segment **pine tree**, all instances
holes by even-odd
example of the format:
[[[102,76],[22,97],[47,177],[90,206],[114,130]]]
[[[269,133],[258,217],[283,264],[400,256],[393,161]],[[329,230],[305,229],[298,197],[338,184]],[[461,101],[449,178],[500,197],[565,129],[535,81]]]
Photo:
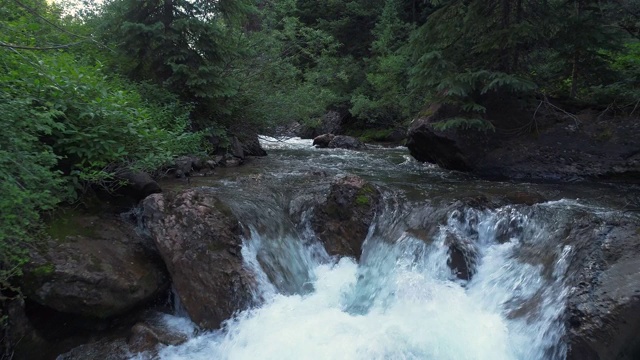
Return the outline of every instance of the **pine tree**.
[[[430,2],[435,8],[425,23],[414,33],[410,42],[413,51],[412,85],[415,91],[426,94],[426,102],[451,104],[460,109],[461,116],[442,126],[464,126],[473,125],[492,126],[485,105],[488,98],[520,98],[534,95],[536,91],[548,95],[558,95],[562,92],[572,98],[579,96],[581,90],[595,84],[605,84],[616,80],[616,75],[611,72],[611,55],[620,50],[625,38],[615,23],[615,14],[621,9],[618,1],[562,0],[535,1],[531,0],[470,0],[439,0]]]
[[[381,14],[372,32],[374,39],[371,44],[371,57],[367,62],[366,82],[356,90],[351,100],[351,113],[371,126],[386,127],[401,123],[411,117],[414,99],[408,91],[407,87],[409,60],[404,46],[413,25],[402,21],[403,2],[399,0],[386,0]]]
[[[237,85],[229,75],[232,71],[234,61],[240,54],[238,43],[242,35],[241,28],[242,20],[252,9],[250,1],[228,0],[215,1],[195,0],[165,0],[161,1],[145,0],[117,0],[110,4],[106,11],[112,13],[110,22],[107,22],[105,36],[115,43],[123,56],[118,62],[121,70],[134,80],[143,81],[150,81],[165,87],[185,101],[196,103],[196,117],[207,117],[214,113],[221,114],[229,111],[225,106],[225,99],[236,94]]]

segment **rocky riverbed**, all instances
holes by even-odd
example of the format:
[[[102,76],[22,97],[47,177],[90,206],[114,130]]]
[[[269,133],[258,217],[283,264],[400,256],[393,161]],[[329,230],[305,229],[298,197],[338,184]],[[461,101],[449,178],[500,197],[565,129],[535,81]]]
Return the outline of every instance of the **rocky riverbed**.
[[[405,149],[370,148],[366,150],[313,149],[310,141],[273,141],[263,143],[272,156],[247,161],[241,168],[219,168],[211,176],[159,183],[164,192],[148,195],[135,210],[120,216],[104,214],[73,214],[52,224],[52,242],[36,253],[24,276],[26,303],[13,303],[10,314],[11,336],[16,340],[15,359],[43,358],[79,359],[92,358],[126,359],[141,353],[144,358],[197,358],[200,350],[235,359],[232,348],[250,353],[266,338],[275,347],[261,350],[266,359],[280,354],[278,333],[308,334],[297,325],[326,320],[316,338],[320,341],[340,341],[339,327],[344,339],[351,339],[343,354],[406,354],[407,350],[429,359],[436,344],[445,356],[463,356],[468,351],[482,358],[634,359],[638,353],[640,278],[636,259],[640,258],[640,220],[637,213],[625,210],[636,189],[631,185],[575,184],[570,188],[553,184],[490,182],[411,161]],[[371,347],[389,336],[378,337],[366,321],[384,313],[384,324],[394,324],[397,337],[382,348]],[[493,339],[447,347],[463,326],[470,336],[481,336],[489,325],[496,326]],[[271,319],[288,300],[288,309],[304,317],[296,320],[283,313],[277,316],[279,329],[253,328],[251,337],[243,338],[254,320],[269,326]],[[311,303],[329,295],[325,276],[341,276],[337,303]],[[397,306],[417,312],[412,315],[425,323],[412,325]],[[300,338],[301,351],[315,349],[318,344],[308,337]],[[423,337],[414,337],[414,325],[426,331]],[[316,354],[335,354],[330,345]],[[358,342],[365,335],[373,342]]]

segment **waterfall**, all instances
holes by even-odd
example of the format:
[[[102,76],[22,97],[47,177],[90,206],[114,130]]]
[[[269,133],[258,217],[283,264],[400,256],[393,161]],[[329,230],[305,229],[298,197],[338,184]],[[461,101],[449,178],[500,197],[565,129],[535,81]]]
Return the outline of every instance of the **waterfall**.
[[[557,228],[538,218],[550,211],[544,203],[534,211],[525,212],[511,205],[492,210],[467,207],[448,211],[443,222],[425,215],[425,207],[386,208],[372,225],[363,247],[363,254],[359,265],[351,258],[330,258],[317,243],[292,228],[269,231],[262,226],[262,233],[249,221],[250,234],[244,241],[243,254],[247,267],[257,275],[258,287],[254,296],[260,305],[237,314],[225,323],[223,329],[194,336],[186,344],[163,348],[158,356],[162,359],[490,359],[564,359],[567,347],[561,341],[564,331],[561,319],[567,292],[563,282],[572,248],[559,241]],[[471,275],[470,279],[460,278],[452,268],[452,237],[466,244],[465,266]],[[417,237],[411,226],[431,227],[430,238]],[[537,250],[544,251],[545,257],[530,256]]]

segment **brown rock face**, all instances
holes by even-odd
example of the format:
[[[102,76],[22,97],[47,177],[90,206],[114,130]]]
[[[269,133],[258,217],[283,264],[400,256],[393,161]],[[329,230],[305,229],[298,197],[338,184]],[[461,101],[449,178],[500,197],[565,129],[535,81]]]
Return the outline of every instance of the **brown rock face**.
[[[328,253],[332,255],[347,256],[359,258],[362,250],[362,244],[366,237],[370,226],[380,202],[381,194],[377,188],[359,177],[351,175],[336,181],[332,186],[326,202],[316,207],[312,222],[312,226],[319,239],[323,242]]]
[[[135,233],[131,226],[117,219],[107,219],[91,216],[79,215],[67,220],[66,228],[57,230],[67,233],[55,235],[56,239],[51,241],[38,253],[32,254],[32,262],[26,267],[22,289],[29,299],[47,307],[62,312],[97,318],[108,318],[125,312],[152,299],[168,287],[168,277],[159,256],[146,246],[143,239]]]
[[[143,219],[148,230],[166,264],[181,301],[192,320],[202,327],[211,329],[219,327],[221,322],[229,318],[236,311],[244,309],[250,305],[250,294],[254,279],[251,273],[244,269],[241,253],[241,229],[237,220],[228,207],[215,197],[213,189],[197,188],[187,190],[171,198],[158,194],[154,194],[143,201]]]

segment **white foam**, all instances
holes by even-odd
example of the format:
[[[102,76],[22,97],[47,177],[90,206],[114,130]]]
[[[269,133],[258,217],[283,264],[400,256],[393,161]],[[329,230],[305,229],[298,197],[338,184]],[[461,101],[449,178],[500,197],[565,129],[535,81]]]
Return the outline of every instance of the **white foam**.
[[[312,148],[313,139],[302,139],[298,137],[284,138],[277,138],[266,136],[260,135],[259,140],[261,145],[265,150],[276,149],[307,149]]]
[[[561,283],[570,249],[565,248],[555,266],[553,282],[544,278],[542,266],[520,262],[513,254],[521,245],[519,238],[503,244],[495,242],[495,223],[500,219],[495,213],[479,211],[473,214],[478,221],[459,222],[452,216],[431,245],[404,233],[393,245],[371,237],[366,243],[366,256],[358,266],[352,259],[344,258],[335,264],[310,264],[314,291],[305,295],[283,295],[269,290],[267,299],[260,307],[242,312],[226,323],[224,330],[199,335],[181,346],[163,348],[159,358],[168,360],[189,359],[278,359],[429,359],[440,360],[481,359],[494,360],[564,358],[564,347],[559,346],[563,332],[559,319],[566,293]],[[448,254],[445,240],[447,231],[457,231],[471,234],[477,231],[480,258],[473,279],[468,282],[456,279],[446,265]],[[513,313],[527,303],[533,308],[522,316]],[[545,237],[545,230],[541,228],[537,237]],[[251,255],[254,248],[248,247],[245,256]],[[525,226],[536,227],[529,221]]]

